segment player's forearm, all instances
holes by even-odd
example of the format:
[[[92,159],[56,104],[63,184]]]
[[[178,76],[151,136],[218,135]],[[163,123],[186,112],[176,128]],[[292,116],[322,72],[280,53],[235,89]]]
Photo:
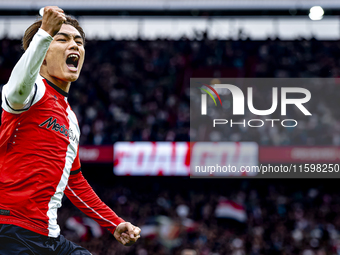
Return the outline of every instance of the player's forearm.
[[[9,80],[6,86],[6,97],[11,106],[16,109],[20,109],[26,104],[27,104],[36,79],[50,44],[53,39],[48,33],[41,29],[40,28],[34,37],[29,47],[17,63],[12,72]]]
[[[65,193],[72,203],[88,216],[98,222],[101,226],[107,228],[113,234],[116,227],[120,223],[125,221],[120,218],[104,203],[100,199],[95,193],[92,188],[85,179],[81,173],[79,173],[75,176],[71,176],[69,180],[68,184],[65,190]]]

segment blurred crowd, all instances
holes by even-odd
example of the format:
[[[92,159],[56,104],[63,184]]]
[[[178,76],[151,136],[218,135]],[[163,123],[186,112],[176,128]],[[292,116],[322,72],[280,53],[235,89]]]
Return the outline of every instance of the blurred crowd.
[[[209,183],[191,180],[171,180],[165,179],[153,180],[119,185],[113,189],[94,185],[96,191],[105,202],[126,220],[143,227],[146,233],[137,244],[131,247],[123,247],[107,232],[90,222],[65,199],[63,208],[59,211],[58,221],[65,236],[87,248],[95,255],[117,254],[158,255],[246,255],[290,255],[340,255],[340,195],[328,185],[304,185],[300,182],[288,180],[277,183],[221,180],[217,186],[217,180]],[[257,41],[242,40],[234,41],[211,41],[206,39],[190,41],[184,38],[180,40],[130,41],[88,41],[86,45],[86,58],[80,78],[71,86],[69,102],[77,116],[81,130],[80,144],[92,145],[111,144],[117,141],[188,141],[190,131],[189,86],[191,77],[216,77],[329,78],[338,78],[340,74],[340,43],[335,41],[325,42],[313,40],[281,41],[277,40]],[[325,86],[316,85],[310,88],[314,101],[307,106],[314,115],[308,118],[290,112],[301,124],[299,128],[247,129],[231,129],[227,138],[232,141],[255,141],[264,145],[340,145],[340,113],[339,109],[340,85],[336,79],[333,84]],[[1,39],[0,44],[0,87],[6,83],[13,67],[22,54],[20,40]],[[216,210],[222,197],[234,202],[242,207],[246,215],[246,220],[217,217]],[[262,97],[260,92],[254,97]]]
[[[190,127],[189,94],[190,77],[260,77],[283,78],[340,77],[340,44],[336,41],[325,42],[314,40],[281,41],[277,40],[258,41],[242,40],[235,41],[207,40],[203,36],[202,40],[189,40],[184,38],[180,40],[128,41],[109,40],[105,41],[88,41],[86,45],[86,58],[80,78],[72,84],[69,97],[69,101],[78,118],[81,129],[80,145],[93,145],[111,144],[117,141],[184,141],[189,140]],[[312,87],[312,103],[308,106],[313,115],[307,119],[302,116],[296,116],[298,121],[302,121],[298,128],[288,128],[280,127],[269,129],[231,129],[226,139],[233,141],[255,141],[265,145],[340,145],[340,115],[337,109],[340,92],[340,85],[336,82],[332,85]],[[19,40],[1,39],[0,44],[0,86],[6,83],[12,69],[22,52]],[[262,101],[266,102],[262,93]]]
[[[90,230],[85,237],[78,235],[68,227],[66,223],[69,218],[82,216],[66,201],[59,213],[58,220],[62,225],[62,233],[68,238],[86,247],[95,255],[133,254],[142,255],[259,255],[340,255],[340,196],[335,187],[327,186],[317,182],[305,181],[302,186],[300,180],[271,181],[247,180],[184,180],[176,179],[178,188],[174,189],[171,180],[159,178],[150,181],[148,177],[144,177],[146,187],[142,191],[140,187],[125,184],[117,185],[114,189],[94,186],[100,197],[127,221],[131,221],[142,228],[142,236],[136,245],[129,247],[121,246],[106,230],[101,237],[95,237]],[[246,219],[242,220],[231,214],[226,219],[215,213],[222,195],[243,207],[246,214]],[[152,225],[156,216],[172,223],[163,229],[162,224]],[[151,226],[158,226],[152,230]]]

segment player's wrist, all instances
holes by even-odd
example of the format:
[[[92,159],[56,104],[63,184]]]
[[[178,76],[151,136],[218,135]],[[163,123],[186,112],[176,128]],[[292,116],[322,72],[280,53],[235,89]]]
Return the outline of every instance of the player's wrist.
[[[47,27],[43,25],[45,24],[42,24],[40,28],[41,29],[43,30],[47,33],[52,37],[54,37],[55,33],[56,34],[53,30],[54,29],[50,29]]]
[[[37,33],[38,34],[43,37],[47,39],[53,40],[53,37],[46,31],[40,27]]]

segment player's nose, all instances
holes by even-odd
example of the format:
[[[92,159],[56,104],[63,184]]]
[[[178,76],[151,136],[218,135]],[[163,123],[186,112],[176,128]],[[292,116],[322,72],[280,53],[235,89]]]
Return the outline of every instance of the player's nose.
[[[79,48],[79,47],[75,40],[70,40],[69,50],[70,49],[77,50],[78,52]]]

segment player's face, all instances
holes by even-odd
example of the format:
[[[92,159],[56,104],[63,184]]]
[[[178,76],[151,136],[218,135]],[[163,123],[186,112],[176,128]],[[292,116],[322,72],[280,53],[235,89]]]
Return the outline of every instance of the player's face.
[[[65,82],[72,82],[78,79],[84,60],[85,53],[84,44],[83,40],[79,32],[76,28],[71,25],[63,24],[51,43],[45,57],[45,64],[49,75],[57,79],[61,80]]]

